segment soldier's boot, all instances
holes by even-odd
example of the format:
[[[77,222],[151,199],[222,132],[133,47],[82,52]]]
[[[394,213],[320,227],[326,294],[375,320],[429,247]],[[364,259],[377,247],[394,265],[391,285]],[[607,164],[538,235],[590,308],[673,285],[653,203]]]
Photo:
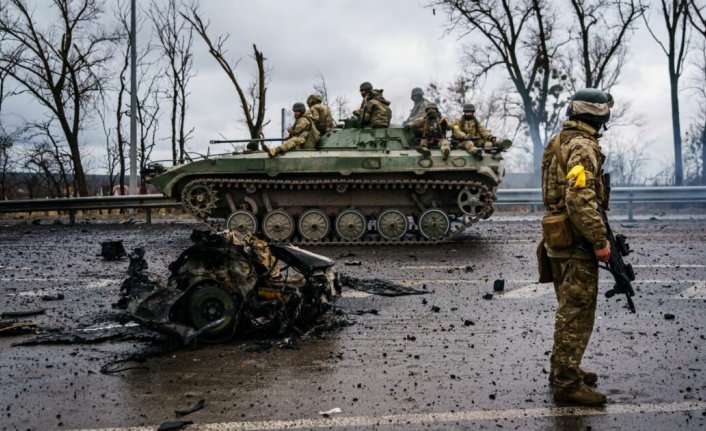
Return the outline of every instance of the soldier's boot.
[[[427,157],[431,155],[431,151],[425,146],[421,146],[421,145],[416,147],[416,151],[422,154],[423,156]]]
[[[450,154],[450,148],[446,147],[443,147],[441,150],[443,160],[447,160]]]
[[[475,158],[479,160],[482,160],[483,156],[483,152],[482,149],[473,147],[475,148],[467,148],[467,152],[473,156]]]
[[[269,148],[264,142],[260,145],[262,145],[263,150],[267,153],[270,158],[274,158],[278,153],[278,148]]]
[[[598,378],[597,374],[594,372],[580,369],[581,376],[582,382],[588,385],[593,385],[597,382]],[[552,372],[550,371],[548,375],[548,379],[550,384],[553,384],[552,376]]]
[[[581,370],[583,382],[588,385],[593,385],[597,382],[598,378],[597,374],[594,372],[589,371]]]
[[[553,399],[558,402],[584,406],[602,406],[608,401],[605,395],[598,391],[589,387],[582,382],[577,388],[570,390],[566,390],[562,388],[553,388]]]

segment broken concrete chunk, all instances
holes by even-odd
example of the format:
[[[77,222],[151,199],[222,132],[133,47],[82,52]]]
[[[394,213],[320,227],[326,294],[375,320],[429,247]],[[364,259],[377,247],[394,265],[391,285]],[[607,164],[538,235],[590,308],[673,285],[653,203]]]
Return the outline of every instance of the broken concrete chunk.
[[[104,259],[109,260],[115,260],[120,259],[128,255],[127,254],[121,240],[117,241],[107,241],[101,243],[101,255]]]

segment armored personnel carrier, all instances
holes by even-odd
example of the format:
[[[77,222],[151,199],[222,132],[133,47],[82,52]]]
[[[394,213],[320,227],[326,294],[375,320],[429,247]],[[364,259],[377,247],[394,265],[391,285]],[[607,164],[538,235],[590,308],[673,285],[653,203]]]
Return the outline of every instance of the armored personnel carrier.
[[[206,157],[200,160],[166,169],[156,166],[143,174],[167,196],[182,202],[185,209],[198,219],[212,225],[219,224],[243,235],[250,233],[261,234],[272,242],[329,244],[334,243],[368,244],[373,243],[424,243],[448,240],[466,228],[492,214],[496,190],[504,174],[501,152],[486,150],[479,160],[463,150],[454,149],[445,161],[437,148],[429,157],[415,151],[416,143],[411,133],[403,128],[392,126],[388,128],[336,128],[322,136],[316,150],[295,150],[271,159],[265,152],[248,152]],[[504,141],[504,149],[511,143]]]

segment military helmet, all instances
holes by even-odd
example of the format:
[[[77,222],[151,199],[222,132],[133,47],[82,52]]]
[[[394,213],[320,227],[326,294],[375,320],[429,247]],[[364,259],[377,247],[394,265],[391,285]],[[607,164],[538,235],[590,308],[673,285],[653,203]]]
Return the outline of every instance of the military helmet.
[[[309,96],[308,97],[306,102],[309,107],[322,102],[322,97],[317,94],[312,94]]]
[[[306,111],[306,108],[304,104],[300,102],[298,102],[293,104],[292,111],[299,111],[303,113]]]
[[[373,87],[371,83],[366,81],[367,82],[363,82],[360,86],[360,91],[369,91],[373,89]]]
[[[435,103],[431,102],[426,105],[425,111],[428,111],[433,108],[434,110],[435,108],[438,112],[438,105]]]
[[[463,107],[463,112],[475,112],[476,110],[474,104],[464,104]]]
[[[419,96],[423,96],[424,94],[423,90],[421,88],[417,87],[412,89],[411,94],[412,97]]]
[[[573,120],[582,120],[598,127],[610,120],[610,110],[614,104],[613,98],[610,94],[594,88],[586,88],[577,91],[573,96],[567,107],[566,115]]]

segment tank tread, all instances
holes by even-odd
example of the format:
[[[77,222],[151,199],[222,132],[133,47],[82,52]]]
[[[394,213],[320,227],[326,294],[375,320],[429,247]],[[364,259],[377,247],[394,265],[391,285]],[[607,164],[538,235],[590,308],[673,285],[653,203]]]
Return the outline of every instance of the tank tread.
[[[303,180],[257,179],[247,178],[201,178],[188,182],[185,187],[204,184],[213,186],[218,189],[229,188],[242,188],[255,187],[255,192],[259,189],[282,189],[315,190],[319,188],[332,188],[343,186],[354,188],[381,189],[413,189],[417,187],[428,187],[432,189],[453,189],[460,190],[467,187],[476,187],[482,190],[486,205],[477,217],[467,217],[461,226],[451,231],[443,238],[431,239],[411,239],[406,237],[398,240],[388,240],[379,238],[375,235],[369,235],[359,240],[351,241],[346,241],[334,238],[327,238],[321,241],[309,241],[297,236],[291,237],[286,243],[306,245],[424,245],[444,243],[454,240],[465,230],[481,218],[487,218],[493,211],[492,202],[496,200],[495,191],[495,186],[491,187],[487,183],[479,181],[443,180],[422,179],[396,180],[376,179],[372,180],[360,179],[347,179],[343,178],[333,179]],[[217,219],[213,219],[203,215],[203,209],[194,208],[182,201],[184,208],[198,220],[206,224],[210,229],[218,231],[224,228],[223,223]]]

